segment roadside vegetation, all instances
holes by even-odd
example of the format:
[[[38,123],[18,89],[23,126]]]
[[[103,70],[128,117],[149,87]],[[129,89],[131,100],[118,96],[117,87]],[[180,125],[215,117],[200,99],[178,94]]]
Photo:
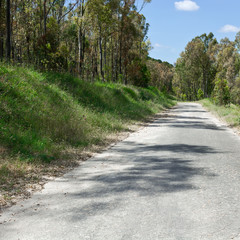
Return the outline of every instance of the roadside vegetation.
[[[210,99],[205,99],[200,101],[200,103],[208,110],[212,112],[218,116],[221,119],[226,122],[229,126],[234,127],[238,129],[239,132],[240,130],[240,106],[234,105],[235,104],[231,104],[228,106],[221,106],[217,105]]]
[[[173,98],[154,87],[142,88],[128,85],[98,82],[87,82],[67,74],[49,72],[41,73],[32,69],[0,64],[0,111],[1,115],[0,122],[0,185],[2,201],[7,201],[12,195],[16,195],[26,189],[26,185],[38,182],[43,175],[53,175],[54,171],[61,172],[68,165],[74,164],[82,157],[81,152],[89,150],[95,146],[103,146],[109,143],[109,136],[129,130],[129,125],[145,120],[150,116],[175,104]]]
[[[141,11],[150,0],[137,1],[133,0],[117,0],[112,1],[94,0],[67,0],[21,1],[0,1],[0,178],[0,204],[6,204],[12,200],[12,196],[27,195],[28,184],[30,189],[46,175],[58,175],[75,165],[81,159],[86,159],[90,152],[112,143],[120,133],[127,131],[132,124],[144,121],[150,116],[176,103],[167,93],[172,93],[173,65],[148,57],[151,44],[147,35],[149,25]],[[32,69],[25,66],[34,66]]]

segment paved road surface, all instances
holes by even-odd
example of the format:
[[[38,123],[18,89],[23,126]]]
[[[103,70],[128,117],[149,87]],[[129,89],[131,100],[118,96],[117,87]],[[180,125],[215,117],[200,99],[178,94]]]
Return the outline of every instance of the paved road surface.
[[[169,117],[158,119],[153,123],[113,147],[109,150],[82,164],[79,168],[56,180],[47,184],[42,192],[36,194],[30,199],[7,210],[0,218],[0,222],[7,221],[0,225],[0,240],[7,240],[100,240],[167,240],[224,239],[240,239],[240,142],[239,137],[235,135],[227,128],[222,125],[199,105],[194,103],[182,103],[169,112]]]

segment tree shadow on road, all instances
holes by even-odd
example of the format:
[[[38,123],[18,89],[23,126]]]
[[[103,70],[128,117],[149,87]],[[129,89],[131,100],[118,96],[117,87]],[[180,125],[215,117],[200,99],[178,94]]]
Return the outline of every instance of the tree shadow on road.
[[[72,194],[69,196],[72,201],[76,201],[83,199],[87,204],[74,210],[78,213],[73,217],[72,221],[78,221],[90,217],[87,213],[85,209],[91,209],[91,216],[100,214],[105,210],[110,211],[122,205],[122,199],[133,196],[146,197],[160,197],[164,195],[184,191],[193,191],[200,188],[192,181],[194,177],[201,177],[209,179],[216,177],[216,175],[201,167],[197,167],[193,160],[183,157],[185,153],[197,155],[201,158],[201,154],[209,154],[210,156],[218,152],[212,148],[207,146],[196,146],[184,144],[160,145],[150,145],[146,146],[132,142],[126,141],[120,145],[111,150],[120,153],[116,157],[112,156],[106,159],[101,157],[94,160],[96,163],[101,162],[101,163],[111,165],[111,168],[104,169],[97,173],[89,173],[76,179],[75,184],[89,184],[91,187]],[[163,155],[165,151],[176,153],[184,153],[177,157],[167,157],[168,154]],[[117,170],[118,163],[121,163],[121,168]],[[92,208],[95,205],[101,207]]]
[[[173,119],[160,119],[155,121],[154,122],[153,124],[149,124],[148,127],[166,127],[164,126],[171,128],[190,128],[195,129],[212,130],[223,131],[227,129],[218,126],[212,123],[208,123],[203,121],[184,121]]]

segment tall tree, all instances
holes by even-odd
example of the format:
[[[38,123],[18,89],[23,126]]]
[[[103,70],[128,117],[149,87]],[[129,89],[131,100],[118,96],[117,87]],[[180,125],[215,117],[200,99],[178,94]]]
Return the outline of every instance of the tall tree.
[[[179,91],[183,92],[189,100],[194,100],[198,99],[201,92],[202,92],[204,97],[209,97],[213,89],[214,72],[214,58],[213,58],[215,46],[218,44],[212,33],[208,35],[204,34],[195,38],[190,42],[187,45],[184,52],[181,55],[182,61],[177,61],[175,78],[174,82],[178,88],[185,87]],[[182,81],[181,85],[177,83],[178,81]],[[177,76],[180,75],[181,77]]]
[[[11,5],[10,0],[6,0],[6,27],[7,31],[6,44],[6,52],[7,60],[10,61],[11,55]]]
[[[3,60],[4,52],[4,0],[0,0],[0,61]]]

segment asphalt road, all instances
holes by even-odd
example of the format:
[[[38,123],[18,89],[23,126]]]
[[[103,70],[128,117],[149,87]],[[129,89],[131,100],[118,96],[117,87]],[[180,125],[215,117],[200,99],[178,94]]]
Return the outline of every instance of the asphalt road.
[[[105,152],[85,162],[81,166],[62,177],[46,184],[45,189],[41,192],[36,194],[30,199],[20,203],[4,212],[0,218],[0,240],[7,240],[121,240],[167,240],[224,239],[240,239],[240,138],[203,109],[199,104],[191,103],[181,103],[168,113],[166,117],[160,118]]]

